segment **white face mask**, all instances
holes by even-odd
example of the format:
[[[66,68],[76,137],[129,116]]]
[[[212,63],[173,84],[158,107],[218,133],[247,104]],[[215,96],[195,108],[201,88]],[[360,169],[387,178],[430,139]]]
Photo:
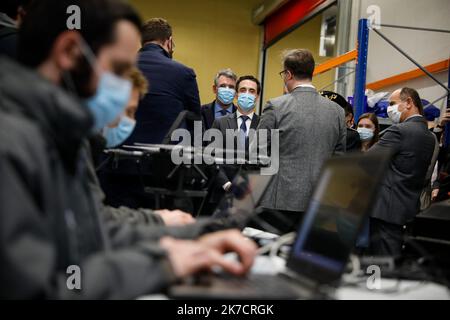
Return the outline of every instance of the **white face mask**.
[[[387,114],[394,124],[396,124],[400,123],[400,120],[402,112],[401,113],[398,109],[399,105],[397,103],[396,105],[390,106],[387,109]]]

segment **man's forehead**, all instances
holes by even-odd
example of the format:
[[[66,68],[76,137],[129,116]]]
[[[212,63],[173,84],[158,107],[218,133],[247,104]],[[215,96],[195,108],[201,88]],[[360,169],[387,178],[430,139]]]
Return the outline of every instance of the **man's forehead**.
[[[221,75],[218,80],[219,83],[234,83],[235,85],[236,81],[226,76],[222,75]]]
[[[240,81],[239,88],[250,88],[257,89],[257,85],[254,81],[248,80],[243,80],[241,83]]]
[[[395,101],[399,100],[400,96],[400,90],[396,90],[390,95],[389,100],[391,101]]]

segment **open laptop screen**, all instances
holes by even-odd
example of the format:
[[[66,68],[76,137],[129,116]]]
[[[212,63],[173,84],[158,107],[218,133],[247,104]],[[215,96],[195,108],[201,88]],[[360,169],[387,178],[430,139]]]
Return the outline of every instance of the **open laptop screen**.
[[[362,226],[372,207],[387,164],[388,154],[382,153],[371,155],[360,155],[337,157],[330,160],[325,165],[299,232],[291,253],[288,265],[295,272],[306,275],[319,283],[328,282],[339,279],[355,243]]]
[[[254,215],[255,209],[259,204],[260,200],[267,188],[267,186],[272,178],[272,176],[262,175],[260,174],[259,170],[251,171],[241,170],[234,179],[232,183],[231,192],[226,193],[217,209],[212,216],[216,218],[232,217],[244,227],[247,222]]]

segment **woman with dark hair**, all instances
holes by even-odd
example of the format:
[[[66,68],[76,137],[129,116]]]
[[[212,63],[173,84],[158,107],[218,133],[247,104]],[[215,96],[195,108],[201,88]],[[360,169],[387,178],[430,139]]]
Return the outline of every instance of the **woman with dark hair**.
[[[358,133],[359,133],[362,144],[361,150],[364,152],[368,151],[379,139],[379,135],[380,129],[378,119],[376,115],[372,113],[366,113],[361,115],[358,121],[357,128]]]

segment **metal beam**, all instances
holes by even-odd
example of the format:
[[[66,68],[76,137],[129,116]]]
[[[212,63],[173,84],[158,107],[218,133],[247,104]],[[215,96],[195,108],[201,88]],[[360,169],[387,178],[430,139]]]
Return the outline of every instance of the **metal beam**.
[[[351,0],[338,0],[337,7],[338,7],[337,22],[337,34],[336,55],[340,55],[344,54],[350,50],[350,42],[349,36],[351,28],[351,20],[353,1]],[[336,79],[334,91],[345,96],[347,89],[347,81],[339,81],[343,78],[346,71],[342,66],[338,66],[336,71],[335,78]]]
[[[427,75],[422,72],[422,69],[415,69],[402,73],[380,80],[367,84],[367,88],[375,91],[390,86],[400,83],[418,78]],[[447,59],[423,67],[433,74],[445,71],[449,69],[449,61]]]
[[[445,130],[444,143],[445,147],[447,147],[447,149],[450,145],[450,123],[447,123]],[[449,89],[447,97],[447,108],[450,108],[450,91]],[[450,89],[450,67],[449,66],[448,81],[448,88]],[[449,65],[450,63],[450,57],[449,59]]]
[[[353,105],[354,108],[355,122],[357,122],[360,116],[364,113],[365,99],[366,80],[367,70],[368,48],[369,42],[369,23],[367,19],[359,19],[358,35],[358,39],[357,48],[358,52],[356,70],[356,74]]]
[[[322,91],[338,82],[339,82],[347,77],[352,74],[356,72],[357,71],[353,70],[348,73],[344,75],[343,75],[332,82],[323,87],[318,90],[319,92]]]
[[[398,25],[384,24],[380,24],[378,25],[371,25],[374,27],[381,27],[394,28],[411,30],[424,31],[430,32],[449,33],[450,35],[450,30],[439,29],[427,28],[418,27],[404,26]]]
[[[427,108],[428,106],[433,105],[438,102],[447,97],[448,95],[449,94],[444,94],[444,95],[437,99],[433,101],[428,103],[427,105],[423,106],[423,109]]]
[[[450,93],[450,89],[442,83],[427,70],[421,65],[411,57],[392,41],[376,29],[372,29],[372,30],[399,52],[405,57],[418,67],[420,69],[429,77],[433,80],[439,85],[443,88],[449,93]]]
[[[317,66],[316,67],[314,71],[314,76],[315,76],[328,71],[341,65],[356,59],[358,54],[356,50],[352,50],[352,51],[346,53],[340,56],[335,57],[328,60]]]

